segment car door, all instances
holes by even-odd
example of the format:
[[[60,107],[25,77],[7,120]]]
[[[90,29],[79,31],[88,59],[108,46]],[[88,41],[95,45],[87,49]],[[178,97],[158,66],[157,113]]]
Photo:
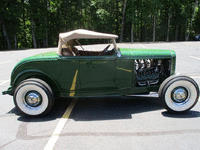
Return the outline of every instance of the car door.
[[[79,67],[79,59],[78,57],[66,56],[61,56],[59,62],[57,66],[60,69],[56,69],[60,71],[54,73],[57,74],[57,80],[60,87],[62,91],[62,92],[67,93],[71,91],[76,91],[80,90],[80,85],[79,74],[80,76]],[[68,96],[70,95],[66,95],[64,96]]]
[[[80,87],[82,91],[89,91],[87,92],[96,91],[100,91],[98,92],[107,91],[112,91],[116,88],[115,81],[115,64],[116,56],[114,55],[110,56],[81,56],[80,59],[80,79],[81,87]]]
[[[134,59],[129,59],[125,57],[118,57],[116,60],[116,86],[119,90],[123,90],[127,89],[132,88],[135,82],[135,78],[134,65]]]

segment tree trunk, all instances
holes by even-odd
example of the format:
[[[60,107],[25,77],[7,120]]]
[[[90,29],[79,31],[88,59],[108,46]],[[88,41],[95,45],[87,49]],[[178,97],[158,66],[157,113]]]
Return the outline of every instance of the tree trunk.
[[[8,48],[8,49],[12,49],[12,48],[9,37],[8,37],[7,33],[4,22],[2,19],[3,31],[3,33],[7,42]]]
[[[186,16],[185,28],[185,39],[186,41],[187,29],[188,23],[187,18]]]
[[[143,15],[141,11],[140,15],[141,19],[140,17],[140,40],[142,43],[143,39]]]
[[[137,23],[134,21],[134,39],[135,37],[134,41],[136,42],[137,38],[137,31],[136,33],[137,29]],[[136,16],[135,12],[134,15],[134,19],[135,21]]]
[[[31,5],[33,5],[33,1],[29,1],[30,5],[30,9],[31,21],[31,29],[32,33],[33,47],[36,48],[37,48],[37,44],[35,34],[34,26],[35,22],[33,16],[34,16],[33,13],[33,9],[32,11],[33,6]]]
[[[172,15],[171,16],[171,12],[168,16],[168,20],[167,33],[167,40],[165,41],[169,42],[169,37],[170,25],[170,19]]]
[[[31,20],[32,34],[33,44],[34,48],[37,48],[37,44],[35,36],[34,25],[34,20],[32,18]]]
[[[134,35],[133,26],[134,26],[132,21],[131,26],[131,43],[133,43],[134,39]]]
[[[22,12],[23,28],[23,35],[27,35],[26,34],[26,22],[25,11],[25,7],[24,0],[21,0]],[[26,42],[28,41],[26,36],[24,36],[23,40],[22,40],[25,44],[22,46],[28,47],[28,43]]]
[[[124,5],[123,9],[122,22],[121,33],[119,42],[121,43],[123,39],[123,34],[124,26],[125,14],[126,4],[127,0],[124,0]]]
[[[46,47],[48,47],[48,31],[46,27]]]
[[[48,47],[48,20],[47,22],[48,14],[47,9],[48,5],[48,1],[46,0],[45,1],[45,7],[46,5],[45,10],[46,8],[45,13],[45,47]]]
[[[15,45],[15,49],[18,49],[17,40],[17,35],[18,34],[14,33],[14,37]]]
[[[178,37],[177,39],[178,35],[178,25],[176,25],[175,37],[175,41],[177,41]]]
[[[193,20],[195,16],[197,5],[198,7],[198,0],[196,0],[195,7],[194,5],[194,10],[192,18],[190,22],[190,26],[188,34],[186,37],[186,41],[188,41],[191,31],[192,27]]]
[[[116,27],[116,32],[118,36],[119,34],[119,14],[118,16],[119,9],[118,0],[116,0],[116,20],[117,20],[116,24],[117,22]]]
[[[144,41],[148,40],[147,39],[147,30],[146,21],[144,21],[144,30],[145,34]]]
[[[156,20],[156,15],[154,13],[153,20],[153,42],[155,42],[155,32]]]
[[[180,41],[183,41],[183,29],[184,29],[182,24],[180,24],[179,33],[181,35],[178,36]]]
[[[140,36],[140,32],[139,27],[140,29],[139,20],[140,22],[139,14],[141,13],[137,12],[137,40],[139,43]]]

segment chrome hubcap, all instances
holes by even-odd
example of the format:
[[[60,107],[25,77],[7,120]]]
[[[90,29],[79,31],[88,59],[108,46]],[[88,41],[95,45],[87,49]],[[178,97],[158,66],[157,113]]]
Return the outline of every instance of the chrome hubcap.
[[[32,92],[28,92],[25,97],[25,101],[28,105],[32,107],[36,107],[40,105],[42,101],[42,97],[41,96],[38,92],[34,91],[30,91]]]
[[[183,87],[179,87],[175,89],[172,91],[172,100],[177,103],[182,103],[186,101],[188,97],[188,93],[187,89],[186,89]]]

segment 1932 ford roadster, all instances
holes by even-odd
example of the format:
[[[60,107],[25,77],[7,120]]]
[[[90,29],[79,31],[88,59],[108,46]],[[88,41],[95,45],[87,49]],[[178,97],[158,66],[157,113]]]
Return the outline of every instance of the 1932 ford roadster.
[[[118,48],[115,41],[118,37],[117,35],[101,33],[81,29],[59,34],[58,52],[50,52],[41,54],[26,58],[19,62],[14,68],[11,75],[11,86],[3,94],[13,95],[15,104],[18,109],[25,114],[34,116],[47,114],[51,109],[54,103],[54,97],[84,97],[107,96],[122,96],[138,94],[146,94],[150,92],[158,92],[160,101],[167,110],[171,112],[185,112],[191,109],[197,103],[199,96],[199,89],[197,83],[189,77],[180,75],[179,76],[175,75],[175,67],[176,55],[174,51],[170,50],[146,49],[136,49]],[[86,49],[79,43],[78,39],[111,39],[112,45],[110,44],[101,51],[95,51]],[[75,47],[74,43],[80,45]]]

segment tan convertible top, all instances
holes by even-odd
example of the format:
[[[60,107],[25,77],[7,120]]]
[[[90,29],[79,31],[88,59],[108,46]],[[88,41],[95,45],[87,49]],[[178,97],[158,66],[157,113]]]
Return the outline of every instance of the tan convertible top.
[[[78,30],[69,31],[71,32],[61,33],[59,35],[58,52],[59,55],[61,55],[61,53],[62,45],[67,42],[73,39],[114,39],[118,38],[118,36],[113,34],[109,34],[97,32],[83,29],[76,29]]]

